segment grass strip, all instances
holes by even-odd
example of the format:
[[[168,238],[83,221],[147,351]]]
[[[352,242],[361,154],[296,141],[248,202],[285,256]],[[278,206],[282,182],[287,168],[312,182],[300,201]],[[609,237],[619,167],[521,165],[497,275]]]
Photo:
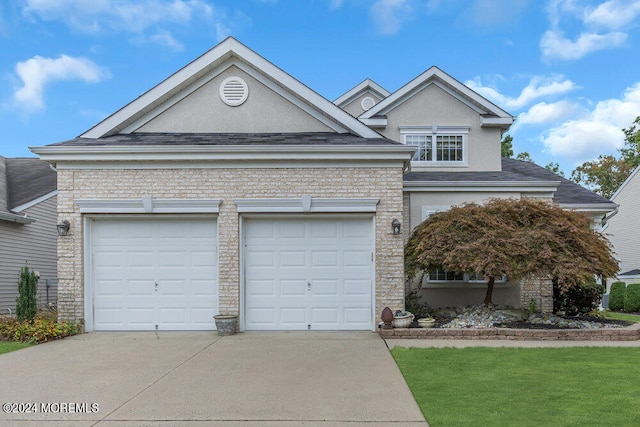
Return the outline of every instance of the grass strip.
[[[640,426],[640,348],[462,348],[412,348],[408,349],[395,347],[392,353],[426,419],[432,427],[457,426],[584,426]]]

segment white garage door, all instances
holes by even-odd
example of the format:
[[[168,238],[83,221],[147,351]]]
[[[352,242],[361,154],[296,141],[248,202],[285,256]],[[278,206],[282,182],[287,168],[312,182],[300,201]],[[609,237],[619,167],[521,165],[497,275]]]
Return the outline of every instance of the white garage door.
[[[217,230],[215,218],[147,218],[95,219],[92,226],[92,248],[94,320],[94,330],[215,330],[213,317],[218,311]]]
[[[373,238],[372,218],[333,219],[325,217],[314,219],[246,219],[244,231],[245,239],[245,329],[250,330],[372,330]]]

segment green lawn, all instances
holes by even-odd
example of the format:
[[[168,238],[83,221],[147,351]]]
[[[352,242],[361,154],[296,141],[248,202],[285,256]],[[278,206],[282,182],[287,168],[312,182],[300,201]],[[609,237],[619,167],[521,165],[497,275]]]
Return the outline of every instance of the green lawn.
[[[409,349],[395,347],[392,353],[426,419],[432,427],[457,426],[519,426],[557,426],[640,426],[640,348],[479,348]]]
[[[640,322],[640,315],[626,313],[607,311],[605,315],[608,319],[609,318],[628,321],[635,322]]]
[[[24,348],[29,346],[32,345],[28,343],[12,342],[6,342],[0,341],[0,354],[5,353],[6,353]]]

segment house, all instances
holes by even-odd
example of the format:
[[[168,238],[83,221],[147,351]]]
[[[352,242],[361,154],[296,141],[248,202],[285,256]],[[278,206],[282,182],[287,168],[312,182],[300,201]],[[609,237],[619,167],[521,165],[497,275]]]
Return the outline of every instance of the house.
[[[640,283],[640,224],[637,220],[640,216],[640,175],[640,165],[631,174],[613,195],[611,201],[619,205],[618,211],[613,215],[609,216],[604,230],[610,240],[620,264],[620,272],[618,279],[628,284],[633,283]]]
[[[368,79],[331,103],[236,40],[229,38],[75,139],[31,149],[58,170],[58,216],[70,223],[69,233],[59,238],[59,313],[63,319],[84,320],[86,330],[214,329],[212,316],[217,313],[238,314],[241,330],[374,330],[385,305],[397,309],[404,305],[403,243],[411,229],[430,212],[463,202],[498,196],[554,198],[566,183],[534,166],[500,160],[500,139],[514,118],[434,66],[393,94]],[[520,304],[532,297],[547,298],[539,284],[532,284],[522,292],[520,284],[505,284],[504,301]],[[567,203],[601,214],[613,205],[604,199],[592,202],[567,196]],[[467,281],[456,285],[462,290],[478,285]]]
[[[57,196],[55,171],[47,163],[35,158],[6,158],[0,157],[0,315],[15,313],[16,299],[18,295],[18,281],[21,268],[27,265],[41,274],[38,286],[38,301],[40,305],[55,305],[57,289],[57,261],[56,202]]]
[[[404,213],[403,217],[405,241],[412,229],[433,213],[448,209],[452,206],[472,202],[481,203],[491,198],[502,197],[519,198],[524,197],[550,200],[564,208],[583,212],[591,217],[594,223],[600,223],[605,214],[614,210],[616,204],[534,163],[501,157],[501,136],[515,120],[512,116],[436,67],[432,67],[392,94],[368,79],[334,101],[339,106],[388,138],[417,148],[411,163],[411,170],[404,174]],[[421,295],[433,307],[443,307],[476,304],[483,300],[486,289],[485,278],[434,271],[426,275],[420,286]],[[532,299],[543,310],[552,311],[552,285],[550,281],[519,284],[500,279],[495,286],[493,295],[495,303],[527,307]]]

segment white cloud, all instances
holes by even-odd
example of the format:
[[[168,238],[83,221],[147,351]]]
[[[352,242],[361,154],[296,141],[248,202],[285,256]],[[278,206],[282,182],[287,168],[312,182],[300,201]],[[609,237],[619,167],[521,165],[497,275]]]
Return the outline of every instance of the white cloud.
[[[582,33],[574,40],[568,39],[559,31],[548,30],[544,33],[540,42],[540,45],[543,57],[548,59],[575,60],[579,59],[593,52],[620,46],[627,40],[627,34],[622,32],[611,32],[606,34],[586,33]]]
[[[503,95],[496,90],[490,87],[484,86],[479,78],[465,82],[465,85],[501,106],[507,109],[520,109],[530,104],[540,98],[553,96],[567,93],[576,89],[578,87],[570,80],[566,79],[561,75],[553,75],[548,77],[536,76],[530,79],[529,83],[516,98],[510,97]]]
[[[576,104],[564,100],[552,103],[541,102],[532,106],[528,111],[519,114],[515,124],[520,126],[525,124],[536,125],[552,123],[556,123],[569,117],[574,116],[579,108]]]
[[[412,0],[377,0],[372,6],[370,10],[371,17],[378,32],[383,35],[394,35],[399,31],[405,21],[411,19],[413,10]]]
[[[161,44],[175,50],[181,49],[181,44],[168,29],[177,27],[184,28],[200,23],[213,29],[220,40],[220,34],[228,35],[229,29],[236,26],[234,19],[239,18],[241,23],[246,22],[246,16],[236,11],[231,19],[225,9],[215,8],[205,0],[25,0],[24,13],[29,16],[51,21],[60,21],[78,31],[88,33],[130,33],[138,35],[132,39],[138,43],[142,41]],[[221,27],[227,31],[220,31]]]
[[[25,13],[37,15],[41,18],[47,20],[60,20],[78,30],[86,32],[95,32],[113,30],[132,32],[141,32],[154,25],[162,23],[188,24],[194,16],[203,18],[212,16],[212,7],[200,0],[174,0],[170,1],[156,0],[142,0],[138,1],[124,0],[26,0]]]
[[[547,12],[551,27],[541,36],[540,45],[543,59],[576,60],[594,52],[619,47],[627,41],[628,35],[622,30],[632,24],[640,14],[640,0],[611,0],[603,2],[595,7],[571,0],[553,0],[548,3]],[[565,36],[571,26],[563,21],[578,20],[579,25],[575,37]]]
[[[149,41],[169,48],[175,51],[180,51],[184,49],[184,45],[176,40],[169,31],[164,30],[160,30],[156,34],[149,36]]]
[[[330,4],[329,6],[330,10],[334,10],[338,9],[342,6],[343,2],[343,0],[330,0]]]
[[[610,0],[600,4],[593,8],[587,7],[584,18],[585,24],[603,28],[608,28],[614,30],[623,28],[634,21],[640,14],[640,0]]]
[[[640,81],[627,89],[621,99],[611,99],[598,102],[593,109],[582,116],[573,120],[567,121],[556,127],[551,129],[541,138],[546,151],[555,156],[561,156],[577,165],[589,160],[595,159],[599,154],[611,154],[624,145],[624,135],[621,129],[626,128],[640,115]]]
[[[15,71],[23,85],[14,91],[14,101],[22,108],[31,112],[45,108],[43,97],[44,90],[46,85],[56,81],[67,80],[79,80],[89,83],[96,83],[109,77],[109,72],[86,58],[63,55],[54,59],[37,56],[16,64]]]

